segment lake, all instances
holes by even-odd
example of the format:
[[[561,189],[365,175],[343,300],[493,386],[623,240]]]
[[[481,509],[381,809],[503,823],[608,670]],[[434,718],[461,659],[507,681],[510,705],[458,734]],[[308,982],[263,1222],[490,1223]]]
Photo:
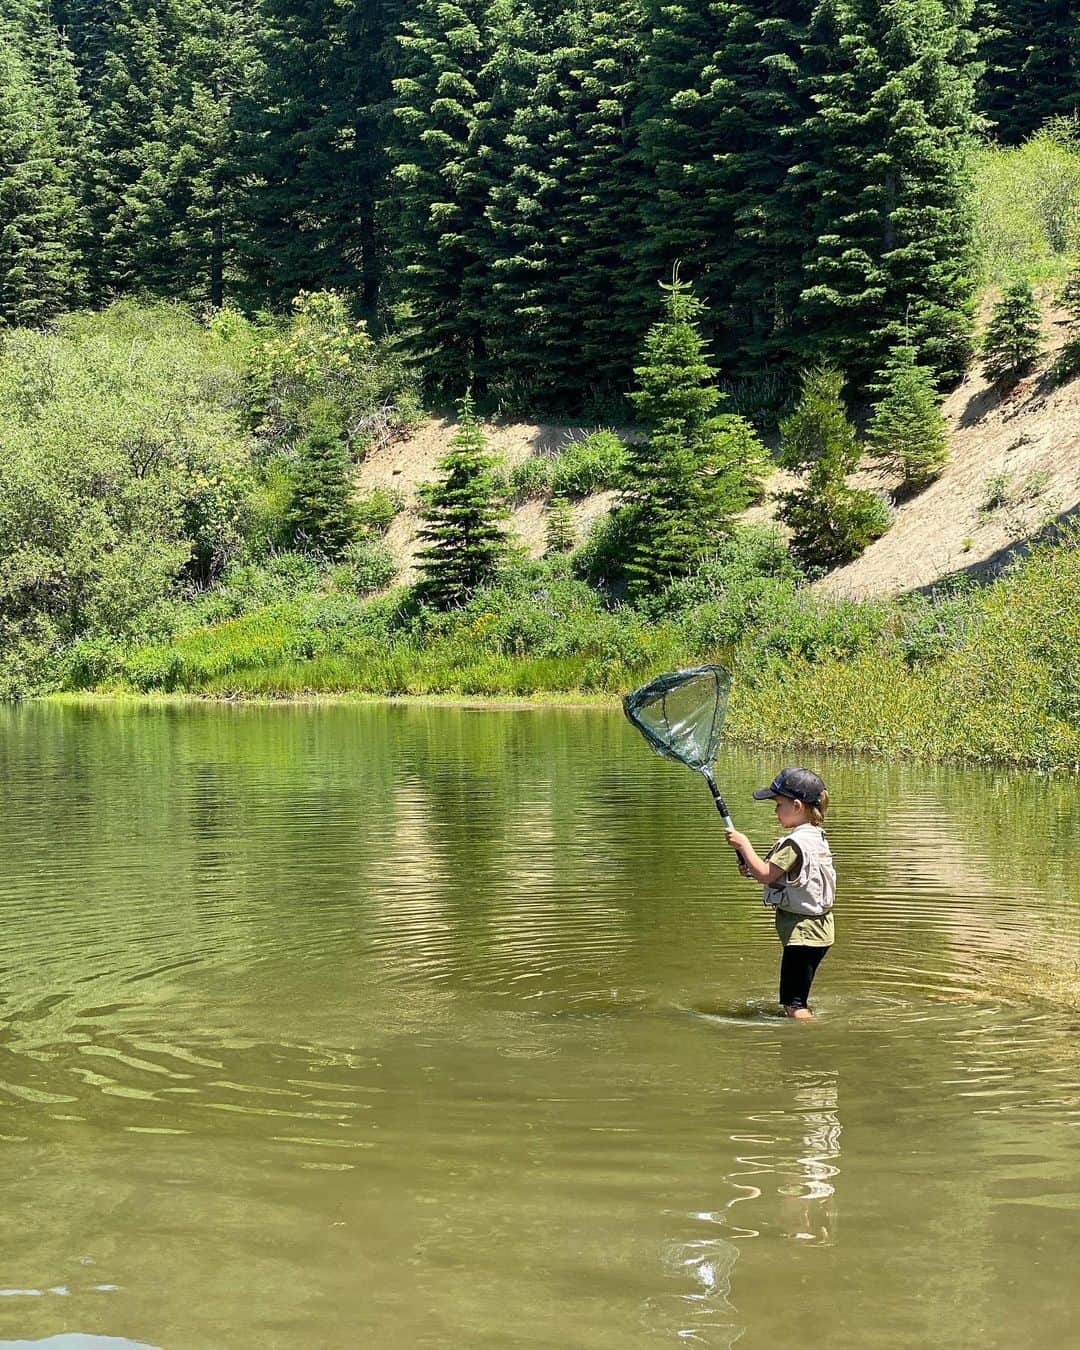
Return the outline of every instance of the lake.
[[[255,707],[101,705],[0,708],[0,1139],[6,1218],[0,1237],[0,1345],[56,1337],[56,1346],[253,1347],[645,1350],[665,1343],[775,1350],[777,1346],[1059,1349],[1074,1342],[1080,1305],[1074,1268],[1080,1198],[1080,820],[1075,779],[726,750],[716,773],[738,823],[762,847],[775,835],[772,808],[748,797],[792,757],[821,771],[834,799],[828,829],[839,871],[838,944],[817,975],[814,1024],[783,1020],[775,1003],[779,949],[757,887],[739,877],[702,778],[654,757],[617,711],[364,705]]]

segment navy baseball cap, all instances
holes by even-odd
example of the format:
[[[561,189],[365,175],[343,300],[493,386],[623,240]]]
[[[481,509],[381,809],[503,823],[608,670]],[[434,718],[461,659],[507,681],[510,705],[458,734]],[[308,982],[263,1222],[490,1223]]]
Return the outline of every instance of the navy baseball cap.
[[[804,802],[808,807],[817,805],[825,788],[825,784],[819,776],[811,771],[800,767],[786,767],[778,773],[770,786],[753,791],[753,797],[758,800],[768,800],[780,796]]]

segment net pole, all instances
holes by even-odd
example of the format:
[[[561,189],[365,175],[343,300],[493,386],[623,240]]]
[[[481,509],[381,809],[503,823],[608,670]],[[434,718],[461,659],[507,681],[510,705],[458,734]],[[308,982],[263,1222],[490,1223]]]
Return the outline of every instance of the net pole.
[[[734,830],[734,824],[722,795],[716,783],[709,766],[705,766],[702,771],[713,797],[716,807],[722,818],[725,828]],[[740,866],[745,866],[745,860],[741,850],[735,849]]]

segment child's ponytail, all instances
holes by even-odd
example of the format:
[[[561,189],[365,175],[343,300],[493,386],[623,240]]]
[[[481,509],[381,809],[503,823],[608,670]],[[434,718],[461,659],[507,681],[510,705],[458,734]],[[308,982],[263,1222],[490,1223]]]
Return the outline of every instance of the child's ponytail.
[[[829,804],[829,795],[827,789],[823,788],[815,805],[808,806],[810,821],[813,825],[821,827],[824,823]]]

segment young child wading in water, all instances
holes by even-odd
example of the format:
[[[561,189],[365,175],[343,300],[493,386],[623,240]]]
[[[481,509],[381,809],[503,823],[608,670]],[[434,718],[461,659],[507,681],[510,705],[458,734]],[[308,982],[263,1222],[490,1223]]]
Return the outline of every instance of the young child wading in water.
[[[779,999],[789,1018],[808,1019],[814,1017],[807,1004],[816,969],[834,942],[833,907],[836,877],[830,849],[822,828],[830,798],[821,777],[801,767],[783,768],[770,785],[753,793],[755,800],[774,800],[777,819],[784,832],[762,860],[745,835],[734,829],[726,831],[729,843],[743,855],[742,874],[764,884],[763,902],[774,909],[777,934],[783,946]]]

